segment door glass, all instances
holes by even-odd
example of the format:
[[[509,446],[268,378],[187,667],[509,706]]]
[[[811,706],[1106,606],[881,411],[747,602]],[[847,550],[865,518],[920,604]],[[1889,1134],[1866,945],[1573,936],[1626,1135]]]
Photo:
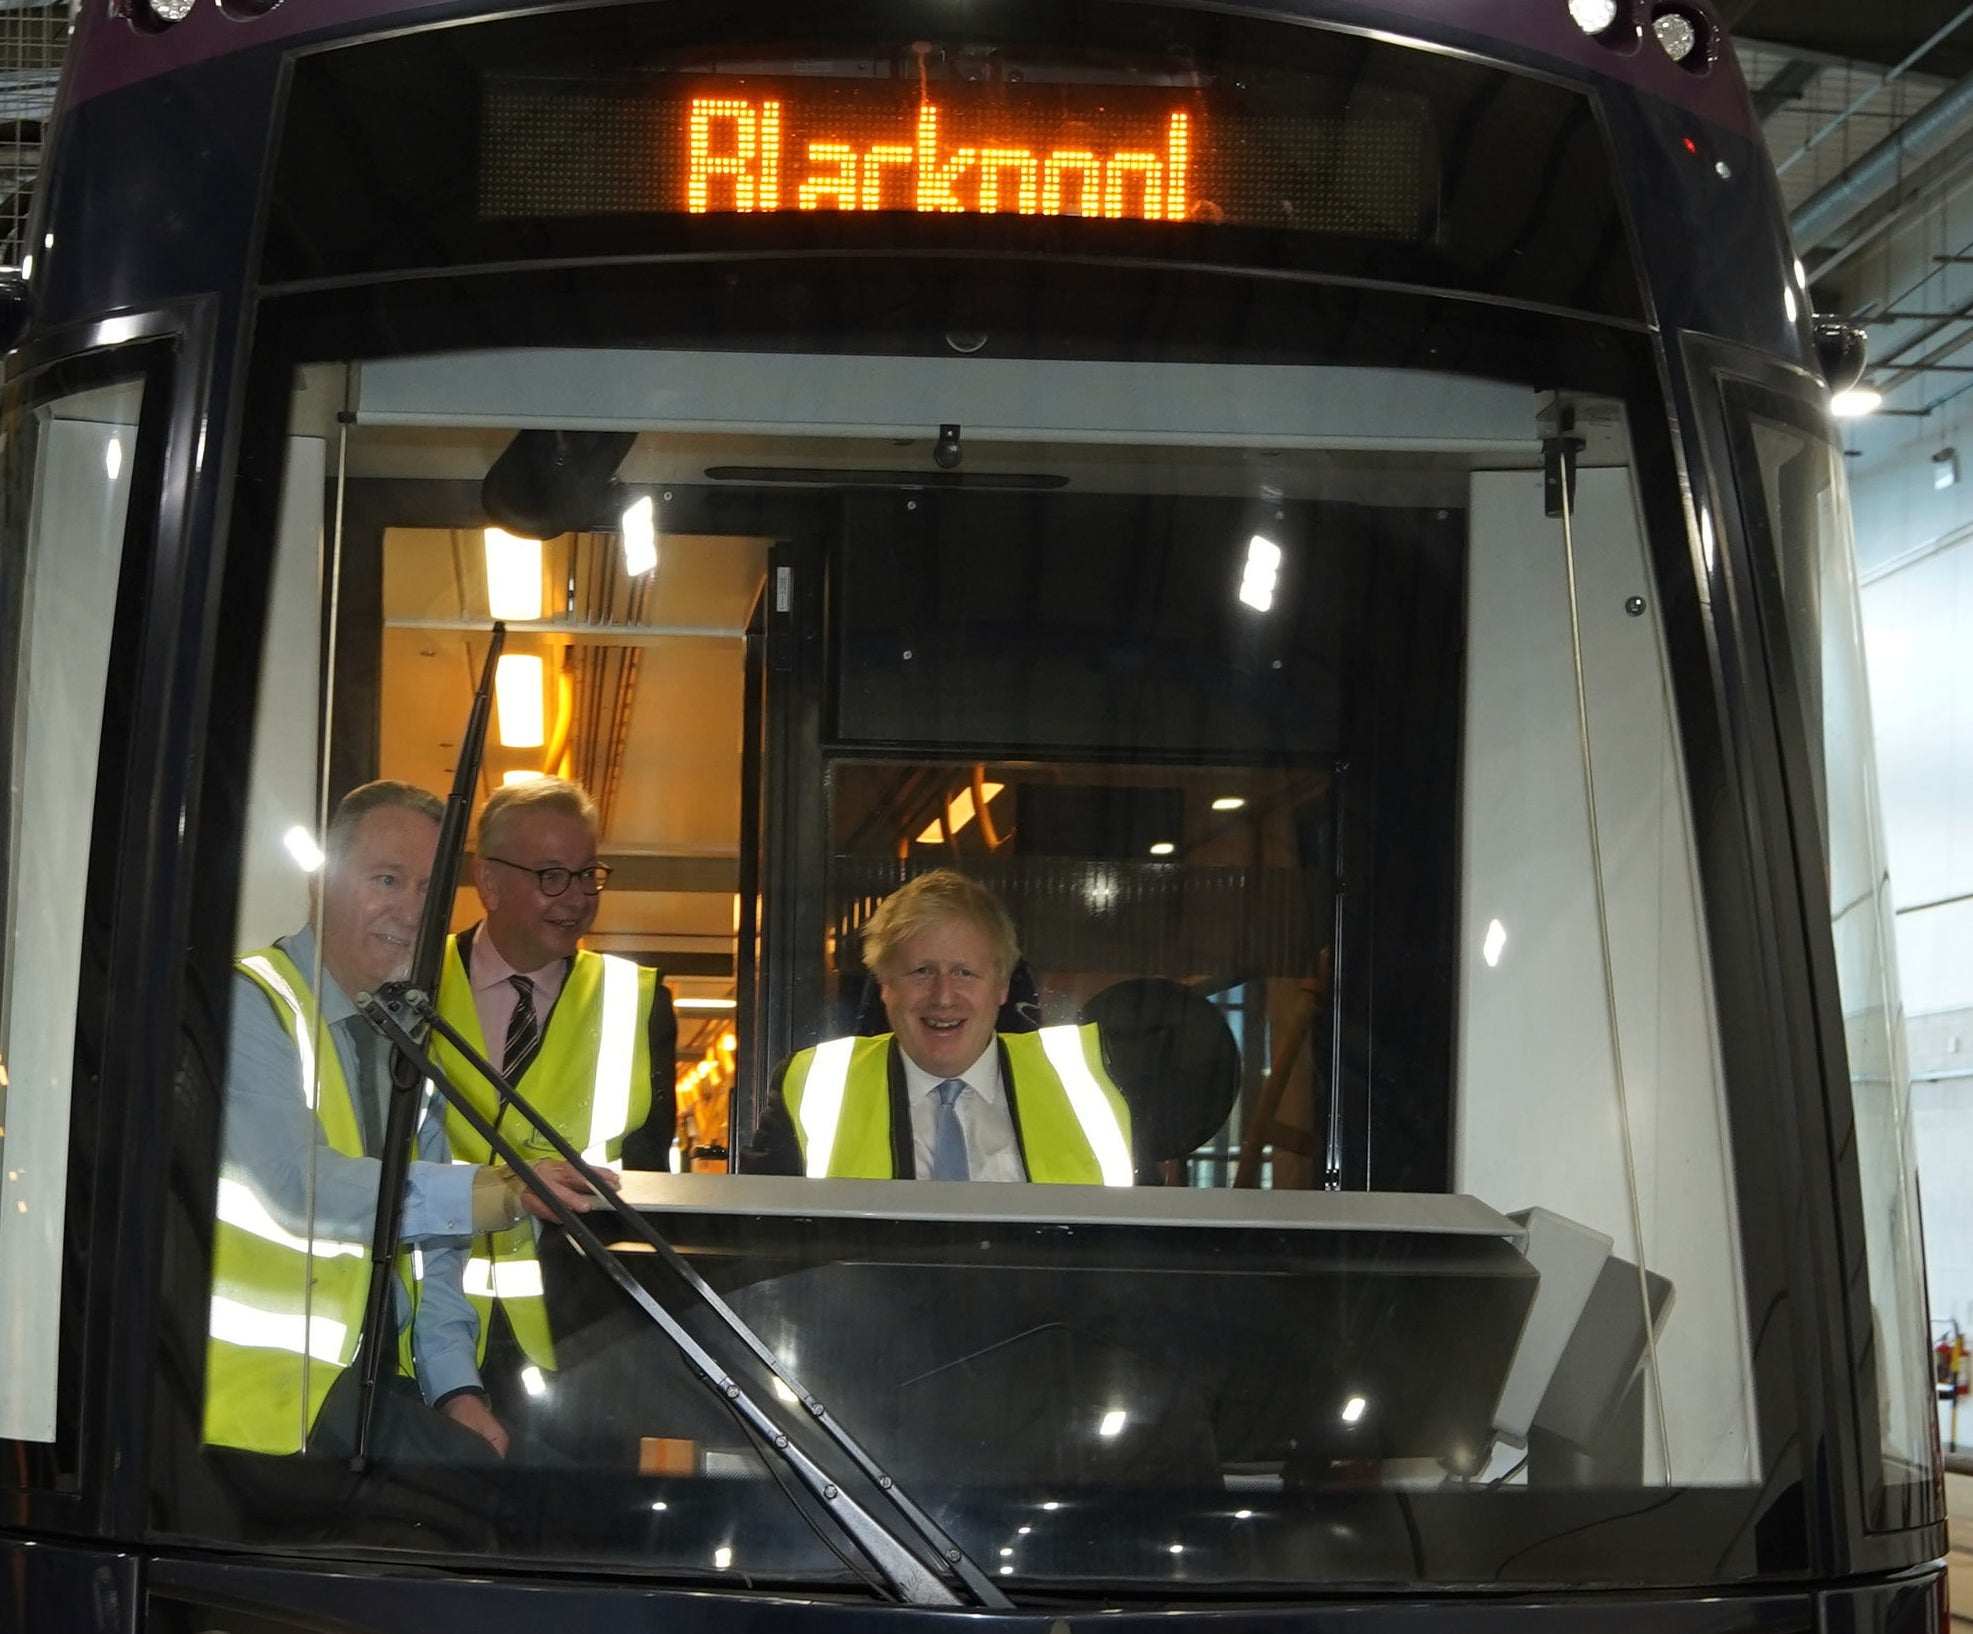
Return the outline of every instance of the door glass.
[[[6,1335],[0,1373],[0,1437],[52,1442],[56,1435],[65,1210],[85,893],[97,798],[98,759],[143,388],[130,380],[48,400],[17,389],[0,418],[0,673],[7,677],[0,735],[7,771],[7,797],[0,809],[0,908],[7,948],[32,951],[9,962],[0,986],[0,1330]]]

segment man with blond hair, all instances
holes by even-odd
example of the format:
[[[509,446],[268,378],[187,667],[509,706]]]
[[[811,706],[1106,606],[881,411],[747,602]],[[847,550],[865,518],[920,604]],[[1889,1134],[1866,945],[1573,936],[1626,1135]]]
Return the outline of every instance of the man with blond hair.
[[[665,1170],[675,1123],[675,1020],[670,994],[655,970],[580,946],[595,920],[610,868],[599,860],[597,809],[582,787],[562,778],[543,778],[495,790],[479,813],[472,876],[486,916],[449,942],[439,992],[439,1011],[589,1162]],[[511,1228],[477,1237],[465,1271],[465,1290],[482,1316],[487,1378],[500,1407],[531,1369],[556,1366],[531,1221]],[[532,1160],[553,1149],[451,1045],[437,1041],[433,1055],[466,1097]],[[487,1145],[455,1111],[447,1120],[453,1151],[466,1162],[487,1162]]]
[[[1003,904],[983,885],[953,870],[939,869],[913,878],[883,902],[862,931],[863,959],[877,979],[890,1031],[877,1037],[835,1039],[797,1053],[777,1072],[759,1131],[741,1166],[751,1171],[833,1177],[1072,1182],[1129,1185],[1132,1175],[1129,1113],[1105,1065],[1098,1030],[1091,1024],[1002,1033],[995,1028],[1020,948]]]

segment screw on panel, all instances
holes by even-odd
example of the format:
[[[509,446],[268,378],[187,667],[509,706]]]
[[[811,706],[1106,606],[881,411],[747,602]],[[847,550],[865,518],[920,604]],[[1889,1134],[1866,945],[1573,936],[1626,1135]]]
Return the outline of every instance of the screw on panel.
[[[1642,596],[1634,595],[1627,599],[1624,605],[1626,613],[1633,617],[1640,617],[1646,609],[1646,601]]]

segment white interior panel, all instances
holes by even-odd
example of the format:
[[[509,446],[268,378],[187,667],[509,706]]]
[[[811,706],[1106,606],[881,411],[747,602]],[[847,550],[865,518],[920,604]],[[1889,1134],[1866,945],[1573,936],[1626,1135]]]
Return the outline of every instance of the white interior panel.
[[[358,421],[365,425],[524,426],[552,429],[632,429],[657,425],[680,431],[799,435],[837,427],[882,436],[915,437],[951,422],[978,439],[1036,438],[1071,443],[1170,439],[1196,445],[1223,443],[1274,448],[1502,450],[1525,456],[1532,398],[1524,389],[1471,379],[1395,370],[980,358],[839,357],[737,352],[706,354],[654,351],[514,350],[365,363],[359,380]]]
[[[287,474],[279,520],[259,696],[262,722],[280,722],[279,730],[257,732],[249,793],[237,943],[242,950],[258,948],[298,928],[308,918],[308,877],[284,840],[291,830],[301,829],[317,841],[319,687],[322,563],[322,502],[326,449],[321,438],[289,438]]]
[[[1578,592],[1621,1072],[1611,1033],[1592,861],[1562,527],[1545,515],[1539,474],[1477,474],[1472,491],[1458,1086],[1455,1187],[1504,1210],[1542,1206],[1612,1239],[1615,1253],[1671,1280],[1675,1299],[1656,1358],[1668,1423],[1648,1436],[1647,1480],[1739,1482],[1755,1475],[1751,1394],[1727,1139],[1683,775],[1662,678],[1661,646],[1628,471],[1583,471],[1575,516]]]

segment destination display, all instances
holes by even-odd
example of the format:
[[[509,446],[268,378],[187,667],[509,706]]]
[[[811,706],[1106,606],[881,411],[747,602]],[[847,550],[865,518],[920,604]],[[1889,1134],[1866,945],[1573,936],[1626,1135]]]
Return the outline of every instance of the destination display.
[[[1437,150],[1425,104],[1387,95],[1337,114],[1268,111],[1236,95],[1191,87],[943,82],[694,73],[615,82],[506,74],[487,79],[482,104],[478,211],[483,220],[662,214],[705,216],[844,212],[1073,218],[1099,221],[1253,227],[1414,243],[1430,240],[1438,222]]]

